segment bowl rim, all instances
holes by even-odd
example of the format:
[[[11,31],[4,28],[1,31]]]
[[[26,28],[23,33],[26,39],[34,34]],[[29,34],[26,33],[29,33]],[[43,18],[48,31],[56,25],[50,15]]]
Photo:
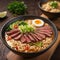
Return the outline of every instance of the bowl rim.
[[[41,1],[38,2],[38,7],[43,11],[47,13],[54,14],[60,14],[60,12],[52,12],[46,11],[42,8],[40,4],[41,4]]]
[[[28,54],[34,54],[39,53],[43,53],[49,49],[53,44],[54,46],[54,44],[56,41],[58,36],[57,29],[54,23],[50,20],[42,17],[30,15],[22,15],[11,19],[4,24],[1,29],[1,33],[0,36],[2,41],[6,47],[12,51],[17,53]],[[33,17],[31,18],[35,17],[42,18],[49,21],[53,26],[54,26],[56,34],[54,39],[53,40],[53,41],[47,48],[37,52],[28,53],[30,52],[27,53],[25,52],[21,52],[17,51],[10,47],[6,41],[3,41],[6,39],[3,39],[2,34],[3,31],[2,30],[4,29],[5,25],[12,21],[14,19],[16,19],[20,17]]]

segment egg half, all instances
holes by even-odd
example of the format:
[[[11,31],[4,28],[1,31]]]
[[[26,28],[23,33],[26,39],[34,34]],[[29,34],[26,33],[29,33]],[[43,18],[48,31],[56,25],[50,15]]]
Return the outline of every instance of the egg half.
[[[43,26],[44,25],[44,21],[40,19],[34,19],[33,21],[32,19],[32,24],[37,27]]]

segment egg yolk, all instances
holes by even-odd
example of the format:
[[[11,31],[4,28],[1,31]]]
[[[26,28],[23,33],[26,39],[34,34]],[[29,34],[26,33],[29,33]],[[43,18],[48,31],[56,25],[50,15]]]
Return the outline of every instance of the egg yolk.
[[[40,20],[36,20],[35,22],[36,24],[40,24],[42,22]]]

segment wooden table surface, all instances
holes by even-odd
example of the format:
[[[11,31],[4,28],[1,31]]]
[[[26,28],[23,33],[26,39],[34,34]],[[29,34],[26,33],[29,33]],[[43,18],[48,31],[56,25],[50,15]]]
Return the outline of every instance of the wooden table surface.
[[[24,0],[27,5],[28,9],[28,15],[33,15],[40,16],[42,12],[40,10],[37,4],[39,0],[31,0],[33,1],[29,0]],[[6,55],[9,51],[8,47],[7,49],[6,47],[2,42],[0,39],[0,60],[6,60]],[[0,11],[4,11],[7,10],[7,6],[9,2],[10,2],[15,0],[0,0]],[[14,17],[11,13],[8,12],[7,16],[8,17],[4,19],[0,19],[0,30],[2,26],[5,22]],[[59,23],[60,21],[58,20],[59,21],[54,20],[56,21],[52,21],[59,27],[60,24]],[[60,36],[60,32],[59,30],[59,34]],[[59,17],[58,19],[60,19]],[[20,1],[21,1],[22,0],[20,0]],[[45,60],[45,59],[44,58],[44,60]]]

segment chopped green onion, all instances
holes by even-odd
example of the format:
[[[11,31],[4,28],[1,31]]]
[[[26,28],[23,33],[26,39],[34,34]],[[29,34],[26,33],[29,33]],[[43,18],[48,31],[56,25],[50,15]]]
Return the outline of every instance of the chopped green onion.
[[[42,47],[43,46],[43,42],[39,41],[41,42],[32,43],[28,43],[32,46],[35,45],[35,46]]]
[[[18,24],[21,25],[28,25],[26,22],[22,21]]]
[[[49,3],[52,8],[57,8],[58,5],[57,1],[52,1]]]
[[[28,25],[21,25],[20,24],[19,29],[22,33],[31,32],[35,31],[34,30],[34,28],[32,26]]]
[[[41,42],[36,42],[35,45],[41,47],[43,46],[43,43]]]
[[[8,8],[9,11],[15,14],[20,15],[18,14],[22,15],[25,14],[25,13],[27,9],[27,7],[24,2],[16,1],[12,1],[14,2],[9,3],[7,8]]]

